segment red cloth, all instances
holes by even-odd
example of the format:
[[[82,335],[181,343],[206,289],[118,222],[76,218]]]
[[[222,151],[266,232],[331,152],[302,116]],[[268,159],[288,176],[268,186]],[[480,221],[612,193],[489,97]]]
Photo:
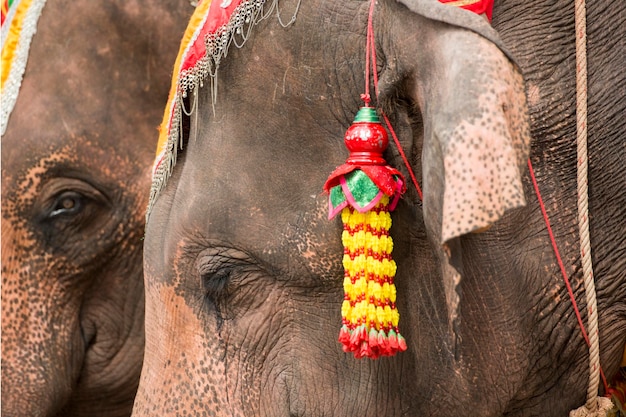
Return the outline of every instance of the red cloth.
[[[181,70],[187,70],[195,67],[199,60],[206,56],[206,45],[203,39],[209,34],[219,34],[218,32],[226,27],[231,17],[233,12],[242,2],[242,0],[238,0],[222,1],[217,0],[210,2],[208,14],[201,30],[194,42],[190,45],[184,60],[182,63]]]
[[[493,6],[494,0],[439,0],[440,2],[459,7],[473,12],[479,14],[484,14],[488,19],[491,23]]]

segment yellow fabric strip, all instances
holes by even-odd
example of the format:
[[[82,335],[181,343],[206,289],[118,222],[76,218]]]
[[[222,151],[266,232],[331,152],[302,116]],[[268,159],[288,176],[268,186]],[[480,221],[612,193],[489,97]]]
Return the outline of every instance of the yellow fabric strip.
[[[3,46],[1,59],[2,61],[0,85],[0,89],[4,89],[6,81],[8,78],[19,46],[20,36],[25,18],[33,0],[23,0],[17,7],[15,14],[10,23],[10,27],[7,36],[6,40]]]
[[[156,155],[158,157],[164,150],[168,141],[169,129],[172,113],[178,91],[178,79],[182,61],[187,50],[195,34],[207,13],[212,0],[203,0],[196,8],[190,20],[183,36],[177,57],[175,63],[171,83],[167,105],[165,109],[163,120],[160,129]]]

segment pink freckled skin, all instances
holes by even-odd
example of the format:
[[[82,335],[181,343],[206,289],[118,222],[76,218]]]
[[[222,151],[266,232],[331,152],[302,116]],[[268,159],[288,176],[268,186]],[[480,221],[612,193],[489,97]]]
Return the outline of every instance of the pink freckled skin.
[[[164,4],[148,0],[112,1],[95,8],[90,0],[47,2],[38,23],[20,93],[2,140],[2,415],[129,416],[143,358],[143,287],[142,254],[144,219],[156,133],[168,87],[169,69],[174,60],[180,35],[192,10],[187,4]],[[154,84],[149,94],[145,92],[145,84]],[[116,71],[123,76],[111,77]]]

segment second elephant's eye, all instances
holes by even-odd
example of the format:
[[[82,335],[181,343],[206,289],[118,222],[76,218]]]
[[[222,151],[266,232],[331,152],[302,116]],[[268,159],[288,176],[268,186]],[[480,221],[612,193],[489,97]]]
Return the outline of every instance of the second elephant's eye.
[[[57,196],[48,216],[50,218],[54,218],[60,216],[69,216],[77,214],[83,209],[85,202],[87,198],[78,192],[70,191],[66,191]]]

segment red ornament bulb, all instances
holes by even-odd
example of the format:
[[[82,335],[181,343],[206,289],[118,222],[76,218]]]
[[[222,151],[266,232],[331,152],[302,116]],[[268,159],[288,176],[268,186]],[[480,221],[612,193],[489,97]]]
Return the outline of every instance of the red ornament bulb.
[[[386,165],[386,161],[383,157],[383,153],[386,149],[388,145],[388,136],[386,131],[382,125],[374,109],[370,107],[362,107],[357,114],[353,123],[348,129],[344,137],[345,144],[350,153],[346,163],[357,165]]]

